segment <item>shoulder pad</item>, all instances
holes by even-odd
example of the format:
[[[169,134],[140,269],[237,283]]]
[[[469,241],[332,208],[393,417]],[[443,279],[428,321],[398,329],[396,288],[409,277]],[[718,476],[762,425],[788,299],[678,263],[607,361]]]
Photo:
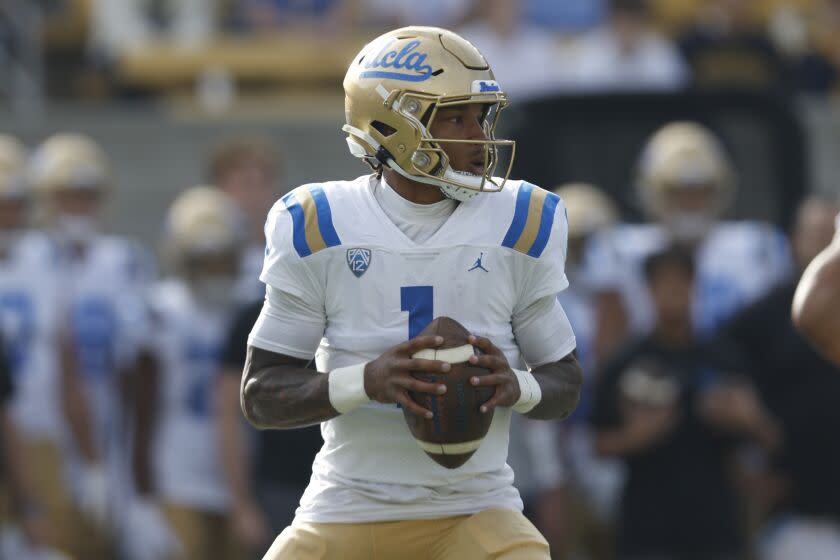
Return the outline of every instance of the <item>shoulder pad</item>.
[[[300,257],[305,257],[313,254],[323,249],[342,244],[333,224],[332,213],[329,200],[321,184],[311,184],[299,187],[284,196],[274,207],[282,212],[285,210],[290,215],[292,223],[292,242],[295,250]]]
[[[501,245],[538,259],[545,249],[555,225],[555,216],[558,205],[563,206],[559,196],[534,185],[523,181],[520,186],[516,196],[513,218]]]

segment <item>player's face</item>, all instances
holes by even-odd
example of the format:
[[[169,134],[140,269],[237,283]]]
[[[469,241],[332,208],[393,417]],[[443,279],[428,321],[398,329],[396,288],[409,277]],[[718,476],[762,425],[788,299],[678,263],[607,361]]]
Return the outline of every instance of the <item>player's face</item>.
[[[22,199],[6,199],[0,201],[0,231],[11,231],[21,229],[25,226],[26,218],[26,202]]]
[[[665,201],[666,207],[670,212],[674,212],[688,214],[700,214],[710,212],[714,205],[716,200],[717,190],[714,185],[708,184],[701,184],[703,185],[678,186],[666,189],[665,196]]]
[[[188,257],[185,262],[185,267],[188,275],[191,280],[195,280],[203,278],[232,278],[236,275],[238,267],[238,257],[236,251],[220,251],[220,252],[201,254]]]
[[[442,108],[437,113],[429,129],[430,134],[435,138],[458,140],[464,140],[483,141],[488,139],[483,126],[489,108],[488,104],[473,103]],[[442,148],[450,159],[450,166],[457,171],[466,172],[476,175],[483,175],[485,168],[485,158],[484,147],[478,144],[459,142],[439,142]]]
[[[238,205],[247,215],[248,219],[262,223],[268,210],[273,202],[276,177],[273,169],[258,160],[245,161],[239,166],[231,170],[222,177],[218,186],[235,200]]]
[[[53,202],[57,213],[61,215],[66,215],[78,217],[88,217],[93,218],[98,216],[101,208],[102,198],[102,194],[99,189],[77,189],[59,190],[53,196]]]
[[[693,282],[688,273],[679,266],[665,265],[655,273],[649,284],[651,296],[660,324],[677,326],[677,325],[691,325],[691,312],[693,288]]]

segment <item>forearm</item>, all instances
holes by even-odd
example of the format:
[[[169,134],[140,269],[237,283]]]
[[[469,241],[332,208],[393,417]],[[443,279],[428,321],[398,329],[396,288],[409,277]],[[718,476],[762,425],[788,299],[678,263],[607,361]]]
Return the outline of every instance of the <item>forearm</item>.
[[[61,374],[61,397],[63,413],[67,421],[75,441],[85,461],[90,464],[98,462],[99,458],[94,439],[92,421],[89,412],[87,399],[82,386],[81,375],[78,370],[76,356],[71,345],[65,340],[62,344],[61,359],[62,363]]]
[[[149,352],[141,352],[137,364],[136,369],[126,376],[129,387],[127,399],[128,408],[132,412],[134,428],[132,463],[132,472],[137,493],[142,496],[147,496],[153,493],[155,485],[153,479],[151,451],[156,425],[158,410],[157,400],[159,383],[159,367],[156,358]]]
[[[223,371],[218,385],[217,400],[217,429],[221,454],[221,462],[231,493],[234,505],[254,502],[249,481],[250,463],[250,458],[243,439],[239,401],[239,383],[237,378],[228,371]]]
[[[583,378],[582,368],[572,352],[560,361],[538,367],[531,372],[539,385],[541,393],[541,398],[538,404],[525,414],[528,418],[543,420],[549,420],[564,419],[571,415],[579,401]]]
[[[283,363],[276,362],[279,355],[273,354],[272,362],[266,363],[263,351],[249,346],[240,392],[242,410],[247,420],[259,429],[287,429],[303,427],[319,423],[338,416],[339,412],[331,404],[329,392],[329,376],[304,367],[306,361],[282,356]]]
[[[0,454],[5,460],[5,470],[9,479],[9,492],[13,507],[19,515],[25,515],[32,505],[32,485],[29,477],[23,452],[11,415],[5,409],[0,409],[0,427],[2,442],[2,450]]]

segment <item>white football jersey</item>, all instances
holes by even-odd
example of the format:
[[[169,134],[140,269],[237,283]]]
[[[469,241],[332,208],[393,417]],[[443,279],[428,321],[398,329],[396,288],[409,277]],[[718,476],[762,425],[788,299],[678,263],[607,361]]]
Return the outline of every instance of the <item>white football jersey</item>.
[[[575,348],[575,341],[564,315],[564,333],[544,333],[547,340],[516,342],[517,318],[535,301],[554,296],[569,285],[564,272],[567,237],[566,211],[558,196],[522,181],[509,181],[500,193],[484,194],[459,204],[447,221],[423,243],[415,243],[388,218],[374,196],[375,176],[364,176],[354,180],[302,186],[281,199],[270,212],[266,230],[268,246],[262,281],[302,302],[325,328],[315,356],[319,372],[373,360],[389,348],[417,335],[436,316],[450,316],[477,335],[486,336],[504,352],[512,367],[537,366],[563,358]],[[461,468],[450,470],[440,466],[423,453],[410,433],[398,406],[372,403],[321,424],[325,444],[313,464],[313,478],[301,502],[297,521],[346,522],[437,517],[471,513],[493,507],[521,508],[521,500],[512,485],[513,473],[506,463],[511,410],[496,409],[490,430],[478,451]],[[282,340],[268,342],[253,332],[249,344],[301,358],[311,358],[314,350],[284,345]],[[542,355],[522,355],[520,348],[532,348],[544,342]]]
[[[122,505],[130,488],[129,447],[129,427],[125,416],[120,389],[121,376],[134,362],[138,348],[149,336],[146,301],[151,271],[148,259],[139,246],[117,236],[99,235],[88,243],[84,252],[78,253],[61,244],[61,293],[65,315],[64,329],[74,348],[92,420],[95,442],[102,456],[110,482],[111,502],[116,511],[123,511]],[[70,465],[74,472],[80,465],[72,460]]]
[[[226,342],[231,315],[230,309],[211,309],[196,300],[185,283],[180,280],[168,280],[155,287],[151,299],[155,333],[155,349],[159,364],[158,422],[154,446],[155,478],[159,494],[165,502],[208,511],[223,511],[227,506],[229,497],[220,462],[213,403],[213,387],[219,371],[221,354]]]
[[[57,332],[59,320],[62,315],[57,289],[58,278],[53,247],[45,236],[37,232],[26,232],[10,249],[8,255],[0,260],[0,332],[11,368],[15,390],[12,407],[17,425],[28,438],[60,440],[63,425],[59,393],[60,376]]]
[[[696,279],[695,284],[694,315],[695,325],[700,333],[711,333],[739,310],[755,301],[792,273],[792,260],[787,240],[782,232],[767,224],[756,222],[723,222],[716,225],[706,236],[695,253]],[[633,225],[626,224],[618,226],[599,236],[589,246],[591,250],[587,256],[587,274],[599,289],[617,289],[622,293],[630,315],[631,327],[637,333],[648,331],[652,326],[654,315],[643,273],[644,260],[651,254],[666,247],[669,238],[665,229],[656,224]]]

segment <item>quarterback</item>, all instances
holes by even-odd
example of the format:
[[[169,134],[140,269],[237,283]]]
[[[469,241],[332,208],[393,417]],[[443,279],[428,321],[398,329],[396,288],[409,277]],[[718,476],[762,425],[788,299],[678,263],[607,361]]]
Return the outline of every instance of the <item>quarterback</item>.
[[[261,280],[267,284],[266,303],[250,335],[241,393],[244,414],[260,428],[296,428],[321,422],[324,445],[314,461],[312,478],[291,526],[284,530],[267,553],[265,559],[549,559],[548,543],[521,513],[522,503],[506,461],[511,415],[518,412],[534,419],[553,420],[567,417],[577,404],[583,374],[574,354],[576,340],[556,295],[569,285],[564,270],[568,225],[561,198],[524,181],[514,181],[492,175],[503,148],[513,152],[513,141],[494,139],[496,120],[507,101],[486,60],[473,45],[448,30],[426,27],[408,27],[389,32],[365,46],[352,62],[344,80],[347,140],[351,153],[368,163],[375,173],[352,180],[303,185],[285,196],[270,211],[266,227],[267,249]],[[419,351],[443,344],[441,336],[417,336],[437,316],[450,316],[471,331],[470,343],[481,351],[469,361],[492,372],[470,383],[496,387],[480,412],[495,411],[489,431],[475,454],[458,469],[447,469],[432,461],[413,439],[399,407],[431,419],[433,413],[409,398],[408,391],[442,394],[446,387],[414,379],[409,371],[447,372],[451,364],[412,357]],[[305,367],[314,358],[317,371]]]

